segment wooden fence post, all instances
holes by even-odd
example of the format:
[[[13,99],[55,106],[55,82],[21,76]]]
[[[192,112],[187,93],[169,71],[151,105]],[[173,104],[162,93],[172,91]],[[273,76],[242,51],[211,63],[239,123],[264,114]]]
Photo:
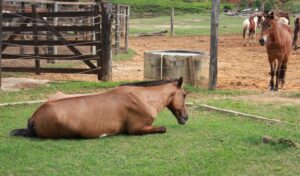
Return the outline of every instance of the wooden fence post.
[[[38,29],[37,22],[38,24],[37,18],[36,5],[32,5],[32,18],[34,19],[33,22],[33,34],[34,46],[34,50],[35,62],[36,74],[40,75],[40,63],[39,52],[38,35]]]
[[[171,21],[170,24],[171,22],[170,27],[171,36],[174,36],[174,8],[171,8]]]
[[[115,8],[116,12],[115,15],[116,13],[115,20],[115,55],[117,55],[119,51],[120,47],[120,32],[119,34],[120,30],[120,5],[118,4],[116,4]]]
[[[212,0],[212,4],[211,23],[211,28],[210,51],[210,58],[209,77],[209,88],[210,90],[214,90],[216,89],[217,81],[218,65],[217,67],[218,57],[218,37],[219,19],[219,12],[220,0]]]
[[[2,85],[2,51],[1,53],[2,49],[2,4],[3,4],[2,0],[0,0],[0,23],[1,21],[0,26],[0,89]]]
[[[128,48],[130,47],[128,47],[129,33],[129,24],[130,10],[130,6],[128,6],[126,7],[125,16],[126,16],[125,21],[125,51],[128,52]]]
[[[112,11],[112,5],[108,3],[101,3],[101,14],[102,18],[101,25],[101,32],[102,36],[101,41],[102,45],[101,49],[102,49],[101,55],[102,60],[101,71],[101,80],[104,81],[111,81],[112,79],[112,63],[111,44],[111,30],[113,18]]]
[[[25,11],[25,2],[21,2],[21,12],[24,13]],[[20,55],[24,55],[25,53],[25,49],[22,45],[20,48]],[[25,34],[24,34],[20,36],[21,40],[25,40]]]
[[[54,49],[54,46],[47,46],[46,49],[47,54],[53,55],[54,51],[53,53]],[[46,4],[46,8],[51,12],[55,11],[54,10],[54,4]],[[47,31],[47,40],[53,40],[54,37],[53,36],[50,31]],[[51,63],[53,64],[55,63],[54,59],[47,59],[47,63]],[[48,17],[47,20],[48,21],[51,23],[53,20],[53,18],[52,17]]]
[[[53,5],[53,12],[58,12],[58,3],[56,0]],[[53,46],[53,54],[56,55],[58,54],[58,51],[57,46]],[[57,26],[58,22],[58,17],[54,17],[53,20],[54,27],[55,26]],[[56,40],[57,40],[57,38],[54,34],[53,39]],[[55,60],[54,61],[55,63]]]
[[[94,20],[95,32],[93,32],[95,35],[95,39],[97,43],[96,46],[97,64],[98,69],[99,67],[101,68],[97,70],[98,80],[101,80],[102,66],[102,54],[101,47],[102,49],[101,38],[101,29],[100,18],[102,18],[98,15],[100,15],[100,11],[99,4],[95,4],[93,8],[94,14]]]

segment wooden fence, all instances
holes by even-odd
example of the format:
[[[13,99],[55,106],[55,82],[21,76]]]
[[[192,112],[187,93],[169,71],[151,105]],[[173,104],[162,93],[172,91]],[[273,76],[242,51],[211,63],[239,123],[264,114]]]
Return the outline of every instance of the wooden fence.
[[[20,2],[21,4],[21,12],[7,13],[2,13],[2,5],[0,11],[1,18],[5,21],[11,21],[16,18],[20,19],[18,25],[3,26],[1,22],[0,30],[1,34],[9,34],[7,36],[1,35],[0,44],[0,50],[2,51],[0,55],[0,87],[1,85],[1,72],[35,72],[36,74],[45,73],[69,73],[92,74],[98,74],[98,80],[108,81],[111,80],[111,63],[112,35],[119,36],[119,30],[114,30],[112,34],[113,18],[114,14],[121,14],[115,7],[121,7],[129,17],[129,6],[118,5],[114,6],[108,3],[85,3],[42,1],[43,4],[47,2],[47,11],[41,9],[41,4],[34,4],[29,7],[25,7],[24,2],[28,2],[32,3],[32,0],[24,0]],[[41,67],[40,60],[79,60],[84,62],[89,68],[55,68]],[[35,67],[9,67],[1,65],[1,60],[6,60],[8,59],[27,59],[34,59]],[[81,11],[75,10],[57,11],[57,3],[65,5],[80,5],[89,6],[88,10]],[[66,33],[78,34],[79,33],[89,33],[90,39],[75,39],[65,36]],[[58,18],[75,19],[77,24],[60,25],[57,21]],[[11,47],[21,47],[21,54],[12,53],[5,53],[6,49]],[[72,54],[58,54],[56,48],[62,46],[67,47]],[[83,46],[90,47],[92,51],[86,55],[78,48]],[[115,50],[117,54],[120,50],[120,40],[115,36]],[[24,53],[24,47],[32,47],[34,52],[30,54]],[[128,50],[128,28],[126,31],[125,49]],[[39,49],[46,46],[47,51],[42,54]],[[23,38],[29,33],[33,38],[29,40]],[[89,23],[82,22],[82,19],[88,19]],[[120,24],[115,24],[116,27],[120,27]],[[15,3],[20,0],[14,0]],[[115,18],[120,17],[115,15]]]

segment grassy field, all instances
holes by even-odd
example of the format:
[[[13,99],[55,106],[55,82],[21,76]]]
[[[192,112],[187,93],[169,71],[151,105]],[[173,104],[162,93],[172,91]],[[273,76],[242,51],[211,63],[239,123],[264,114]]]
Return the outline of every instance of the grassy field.
[[[174,117],[167,111],[161,112],[154,125],[163,125],[167,127],[167,134],[136,136],[122,135],[92,140],[47,140],[18,138],[7,135],[12,129],[24,127],[27,120],[39,105],[28,105],[0,107],[0,175],[137,175],[297,175],[300,171],[300,150],[283,144],[262,144],[262,136],[267,135],[277,138],[286,138],[300,143],[300,127],[295,125],[271,124],[265,122],[246,119],[240,117],[191,108],[189,110],[190,119],[185,126],[178,125]],[[243,91],[221,90],[213,92],[202,89],[186,86],[187,91],[190,92],[188,101],[210,104],[216,106],[243,111],[251,112],[266,116],[279,116],[286,120],[293,122],[299,122],[299,105],[291,106],[283,111],[280,107],[272,106],[272,103],[259,103],[253,102],[246,105],[247,101],[235,100],[235,97],[256,95],[261,93],[254,91]],[[120,83],[100,83],[67,82],[63,83],[52,83],[48,86],[17,92],[0,92],[0,102],[8,102],[41,99],[45,99],[48,95],[58,91],[78,93],[102,91],[115,86]],[[290,97],[298,94],[292,93],[283,96]]]
[[[183,0],[150,0],[152,1],[144,0],[129,0],[131,1],[125,0],[108,0],[113,3],[127,4],[131,6],[131,12],[136,13],[148,13],[146,12],[164,14],[172,7],[173,7],[178,11],[182,13],[201,12],[207,11],[211,8],[212,4],[210,1],[194,2],[187,2]],[[220,6],[223,7],[224,3]]]
[[[211,18],[209,14],[187,14],[175,16],[175,35],[210,35],[210,18]],[[170,16],[160,16],[162,17],[147,18],[131,19],[130,24],[130,34],[135,36],[136,35],[143,32],[156,32],[170,29]],[[219,31],[220,35],[229,34],[240,34],[242,31],[242,24],[245,17],[233,16],[235,17],[230,16],[226,16],[223,14],[221,14],[220,17]]]

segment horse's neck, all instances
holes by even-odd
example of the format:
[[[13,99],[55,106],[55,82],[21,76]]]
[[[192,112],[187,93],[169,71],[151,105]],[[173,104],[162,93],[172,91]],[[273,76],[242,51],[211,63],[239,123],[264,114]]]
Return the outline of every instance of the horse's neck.
[[[273,44],[274,45],[280,44],[279,30],[283,30],[278,28],[280,27],[278,26],[279,24],[278,23],[274,25],[277,25],[275,26],[275,30],[271,33],[270,33],[269,37]]]
[[[148,104],[152,106],[156,109],[157,113],[163,110],[168,104],[168,102],[170,98],[174,91],[171,91],[174,89],[168,84],[165,85],[152,87],[148,87],[144,89],[148,89],[145,91],[141,91],[142,94],[144,94],[145,99]]]

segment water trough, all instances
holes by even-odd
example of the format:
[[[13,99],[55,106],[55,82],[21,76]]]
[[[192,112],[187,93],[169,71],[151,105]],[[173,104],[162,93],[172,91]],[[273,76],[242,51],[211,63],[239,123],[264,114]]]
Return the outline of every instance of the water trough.
[[[186,82],[199,87],[208,87],[209,62],[208,55],[204,52],[195,51],[175,50],[167,50],[165,51],[148,51],[144,53],[144,80],[150,80],[161,79],[166,77],[173,78],[178,78],[182,76]]]

